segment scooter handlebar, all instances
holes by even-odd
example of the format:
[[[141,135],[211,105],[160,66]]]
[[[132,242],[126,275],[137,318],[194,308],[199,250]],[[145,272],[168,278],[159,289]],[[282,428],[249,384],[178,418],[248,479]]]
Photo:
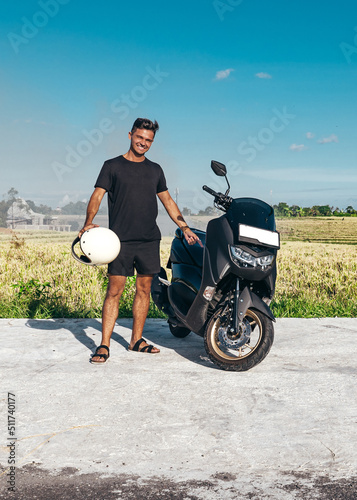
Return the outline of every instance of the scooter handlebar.
[[[209,187],[205,185],[201,188],[205,191],[214,196],[214,202],[217,207],[225,211],[227,211],[233,201],[232,198],[224,194],[215,192],[214,190]]]
[[[215,192],[214,190],[209,187],[205,185],[202,188],[202,189],[210,194],[215,197],[219,197],[219,193]]]

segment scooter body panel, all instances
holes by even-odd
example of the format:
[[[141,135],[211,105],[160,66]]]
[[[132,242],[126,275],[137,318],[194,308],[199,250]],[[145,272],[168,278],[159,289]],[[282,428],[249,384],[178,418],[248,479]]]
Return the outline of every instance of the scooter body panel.
[[[177,282],[173,276],[173,280],[168,290],[168,296],[171,304],[176,316],[184,326],[201,335],[202,334],[202,330],[207,318],[207,310],[210,302],[204,296],[205,289],[209,286],[215,288],[216,283],[212,275],[209,252],[206,246],[203,253],[204,266],[203,264],[203,274],[198,292],[199,293],[194,293],[188,285],[178,281]],[[187,305],[190,301],[189,297],[194,299],[190,302],[190,306],[187,311]],[[180,297],[178,301],[178,296]]]
[[[175,237],[172,243],[170,255],[170,260],[171,264],[185,264],[202,268],[203,262],[203,248],[199,245],[195,245],[191,248],[188,244],[185,238],[181,229],[177,229],[175,233]],[[205,232],[195,229],[192,231],[199,237],[201,241],[203,246],[205,246],[206,234]]]
[[[196,294],[201,286],[202,276],[202,267],[184,264],[177,264],[172,263],[171,266],[173,278],[172,282],[182,282],[187,284],[189,288],[191,288]]]
[[[208,248],[211,260],[212,273],[215,281],[218,282],[230,271],[231,265],[231,260],[229,254],[229,246],[234,244],[232,228],[230,226],[226,214],[218,218],[213,219],[207,224],[206,247]]]

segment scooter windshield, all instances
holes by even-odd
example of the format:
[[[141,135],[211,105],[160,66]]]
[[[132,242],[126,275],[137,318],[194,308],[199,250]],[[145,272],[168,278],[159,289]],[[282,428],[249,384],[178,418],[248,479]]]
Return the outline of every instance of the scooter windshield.
[[[227,218],[233,230],[235,238],[237,237],[239,224],[243,224],[271,231],[275,231],[276,229],[274,211],[272,207],[266,203],[258,199],[252,198],[238,198],[233,200],[232,204],[227,212]]]

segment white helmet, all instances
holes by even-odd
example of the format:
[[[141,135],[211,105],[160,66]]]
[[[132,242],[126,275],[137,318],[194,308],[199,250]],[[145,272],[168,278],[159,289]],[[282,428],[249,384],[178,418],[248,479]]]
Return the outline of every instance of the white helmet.
[[[112,230],[101,227],[95,227],[85,231],[80,238],[78,237],[72,242],[72,256],[78,261],[86,265],[97,266],[107,264],[113,261],[118,255],[120,251],[120,241],[117,235]],[[74,252],[74,247],[79,241],[81,249],[84,255],[79,256]]]

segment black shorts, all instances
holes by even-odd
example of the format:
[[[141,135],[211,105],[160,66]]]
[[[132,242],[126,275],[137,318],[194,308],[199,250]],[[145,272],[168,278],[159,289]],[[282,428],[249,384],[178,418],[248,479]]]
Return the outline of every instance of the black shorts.
[[[154,241],[147,241],[141,242],[135,241],[125,242],[121,242],[121,248],[118,257],[108,265],[108,274],[123,276],[133,276],[135,267],[137,274],[148,275],[152,275],[160,272],[160,240],[156,240]]]

